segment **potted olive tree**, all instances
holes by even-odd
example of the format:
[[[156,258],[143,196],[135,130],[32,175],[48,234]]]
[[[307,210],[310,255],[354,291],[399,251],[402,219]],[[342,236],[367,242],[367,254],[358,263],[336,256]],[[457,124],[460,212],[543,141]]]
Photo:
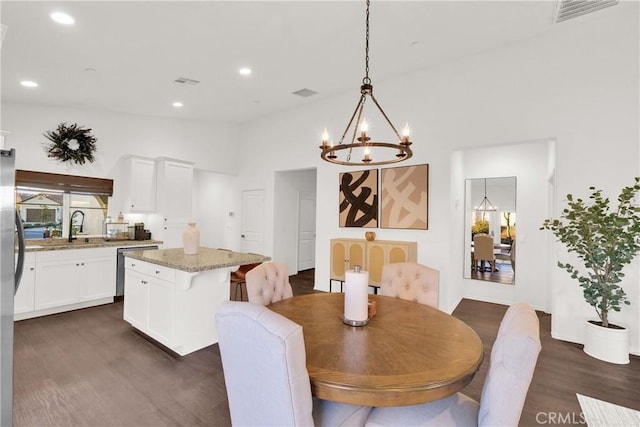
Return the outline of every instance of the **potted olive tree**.
[[[623,305],[630,305],[625,292],[620,284],[624,277],[623,268],[631,263],[640,250],[640,207],[634,203],[634,198],[640,190],[640,177],[636,177],[634,185],[623,188],[617,199],[619,204],[616,209],[611,208],[609,199],[602,196],[602,191],[590,186],[591,193],[588,201],[567,194],[568,207],[563,210],[560,219],[546,219],[540,230],[551,230],[558,240],[564,244],[569,252],[574,252],[582,262],[586,274],[571,264],[558,262],[558,266],[566,270],[582,287],[585,301],[593,307],[601,320],[588,320],[585,338],[584,351],[588,354],[599,359],[614,363],[629,363],[628,330],[622,326],[611,324],[608,316],[611,311],[619,312]]]

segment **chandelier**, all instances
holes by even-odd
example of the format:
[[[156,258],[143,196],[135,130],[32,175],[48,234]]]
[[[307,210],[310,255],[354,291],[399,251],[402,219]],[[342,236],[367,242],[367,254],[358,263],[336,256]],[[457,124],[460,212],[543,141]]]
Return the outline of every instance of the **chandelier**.
[[[487,193],[486,186],[487,180],[485,177],[484,182],[484,197],[480,204],[479,205],[475,207],[475,211],[483,212],[496,211],[497,209],[489,200],[487,197]]]
[[[373,89],[369,75],[369,16],[370,0],[366,0],[365,73],[360,90],[361,96],[350,120],[337,145],[330,143],[326,128],[322,136],[321,158],[326,161],[337,164],[352,166],[373,165],[381,165],[401,162],[412,157],[411,143],[409,139],[409,128],[406,124],[401,135],[396,129],[374,96]],[[368,123],[364,117],[364,106],[369,97],[398,138],[398,143],[372,141],[369,135]],[[353,126],[353,132],[350,143],[345,143],[345,139]],[[341,152],[343,157],[338,157]],[[379,154],[382,158],[378,159]]]

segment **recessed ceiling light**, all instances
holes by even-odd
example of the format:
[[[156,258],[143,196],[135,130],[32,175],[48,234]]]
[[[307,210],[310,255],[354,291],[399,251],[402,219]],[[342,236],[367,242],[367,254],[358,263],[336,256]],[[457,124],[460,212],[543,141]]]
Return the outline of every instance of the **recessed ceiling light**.
[[[239,69],[239,73],[244,76],[247,76],[251,74],[252,72],[253,71],[249,68],[245,67]]]
[[[20,82],[21,85],[25,87],[32,88],[38,87],[38,83],[34,81],[24,80]]]
[[[50,15],[50,17],[56,22],[66,25],[71,25],[75,23],[75,22],[74,18],[67,14],[62,12],[55,12]]]
[[[183,103],[178,101],[172,103],[172,106],[175,107],[180,108],[178,107],[183,107]]]

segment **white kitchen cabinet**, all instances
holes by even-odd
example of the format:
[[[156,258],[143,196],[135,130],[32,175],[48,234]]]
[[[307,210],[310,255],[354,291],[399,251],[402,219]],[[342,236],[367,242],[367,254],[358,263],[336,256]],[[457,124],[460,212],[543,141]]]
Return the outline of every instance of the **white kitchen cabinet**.
[[[124,319],[137,329],[180,355],[185,355],[217,342],[217,331],[215,325],[215,310],[218,305],[229,298],[229,274],[238,266],[219,268],[197,272],[189,272],[166,267],[126,256],[125,265]]]
[[[156,194],[157,208],[157,213],[162,215],[166,224],[172,224],[181,223],[186,225],[192,218],[193,164],[177,160],[162,158],[156,159],[157,177],[157,190]]]
[[[32,265],[35,269],[31,272],[25,264],[26,281],[22,283],[26,286],[19,298],[20,303],[16,307],[15,319],[18,320],[98,305],[112,302],[115,295],[116,267],[116,248],[96,248],[92,249],[77,249],[35,252],[27,254],[35,258]],[[29,280],[33,280],[33,302],[30,310],[27,304]]]
[[[124,319],[143,332],[169,348],[175,347],[174,331],[175,327],[175,317],[176,281],[176,272],[169,268],[130,258],[126,258],[125,265],[125,282]]]
[[[156,160],[140,157],[128,156],[121,159],[120,170],[120,179],[115,181],[117,196],[122,202],[117,204],[121,207],[121,211],[127,213],[148,213],[156,211]]]
[[[124,300],[124,319],[138,329],[142,330],[146,328],[148,308],[148,278],[130,269],[125,269],[125,291],[126,297]]]
[[[158,341],[167,343],[171,347],[174,342],[174,321],[175,311],[174,307],[175,291],[175,283],[169,282],[155,278],[149,281],[148,296],[149,300],[148,309],[148,319],[147,330],[149,335],[157,339]]]
[[[35,272],[35,253],[25,253],[24,268],[20,285],[14,299],[14,313],[19,314],[32,311],[34,310],[34,304]]]

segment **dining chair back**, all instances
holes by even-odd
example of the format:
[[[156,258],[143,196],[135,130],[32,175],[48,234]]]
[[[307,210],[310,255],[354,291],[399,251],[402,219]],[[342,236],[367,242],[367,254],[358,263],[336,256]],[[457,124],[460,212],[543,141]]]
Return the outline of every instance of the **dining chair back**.
[[[232,425],[245,426],[270,426],[363,425],[372,408],[348,405],[312,398],[309,376],[306,367],[306,356],[303,333],[301,326],[261,305],[242,302],[226,301],[218,307],[215,317],[220,351]]]
[[[245,277],[248,299],[249,302],[263,305],[267,305],[293,296],[293,292],[289,280],[288,270],[286,264],[277,262],[268,262],[257,266],[248,272]]]
[[[489,369],[483,386],[480,403],[459,392],[446,398],[424,404],[400,407],[374,408],[367,421],[367,426],[395,426],[399,425],[428,426],[518,426],[523,407],[541,347],[539,333],[539,320],[534,310],[529,304],[520,303],[510,306],[502,320],[492,349]]]
[[[439,270],[433,269],[417,263],[410,262],[387,264],[383,266],[381,283],[379,291],[380,295],[395,297],[420,303],[438,308],[439,304]]]
[[[533,308],[529,304],[520,303],[510,306],[504,316],[491,352],[490,366],[482,390],[478,420],[479,426],[510,425],[517,426],[519,421],[541,348],[539,333],[539,320]]]
[[[474,262],[476,263],[479,261],[486,261],[489,263],[492,273],[495,269],[495,257],[493,243],[493,237],[488,234],[484,233],[478,233],[474,235]]]

